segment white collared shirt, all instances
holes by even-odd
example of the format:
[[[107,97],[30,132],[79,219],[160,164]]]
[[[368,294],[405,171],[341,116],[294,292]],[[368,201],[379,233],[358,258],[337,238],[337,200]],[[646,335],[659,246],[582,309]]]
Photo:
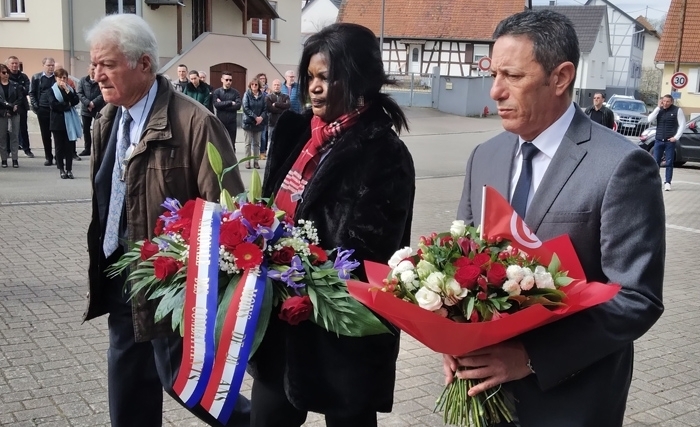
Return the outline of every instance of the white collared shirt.
[[[126,158],[128,159],[133,151],[133,148],[138,144],[145,125],[146,120],[154,103],[158,88],[158,83],[156,79],[152,85],[148,93],[129,109],[122,107],[122,118],[119,123],[118,133],[117,135],[121,136],[124,123],[124,111],[128,111],[132,118],[133,119],[130,130],[130,138],[131,146],[127,149]]]
[[[533,172],[533,177],[527,203],[528,209],[533,197],[538,188],[547,169],[573,119],[576,110],[573,101],[563,115],[533,140],[528,142],[532,143],[541,151],[536,154],[532,160]],[[519,137],[519,146],[515,155],[514,166],[513,172],[511,178],[510,194],[511,200],[520,175],[522,166],[522,144],[526,142],[522,137]]]

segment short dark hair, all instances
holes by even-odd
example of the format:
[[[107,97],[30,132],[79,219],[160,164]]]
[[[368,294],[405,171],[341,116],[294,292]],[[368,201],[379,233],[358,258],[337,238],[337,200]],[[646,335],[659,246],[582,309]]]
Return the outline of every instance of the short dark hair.
[[[193,69],[194,70],[189,71],[188,75],[195,75],[199,76],[199,72],[198,71]]]
[[[9,67],[4,64],[5,63],[0,63],[0,72],[5,71],[9,74],[10,72]]]
[[[180,64],[176,67],[178,68],[183,67],[187,70],[188,70],[188,67],[184,64]]]
[[[666,94],[662,97],[664,98],[668,98],[672,100],[673,101],[674,99],[672,95],[670,94]]]
[[[56,70],[55,69],[54,76],[58,78],[61,77],[68,77],[69,74],[68,74],[67,70],[63,68],[60,68]]]
[[[605,93],[597,91],[599,92],[594,92],[593,95],[595,98],[595,95],[599,95],[604,99],[606,99]]]
[[[408,130],[407,119],[398,104],[388,95],[380,91],[385,84],[396,83],[385,74],[377,37],[371,30],[360,25],[348,23],[337,23],[326,27],[309,37],[305,43],[298,71],[300,95],[306,102],[309,97],[308,90],[310,81],[308,71],[311,57],[320,53],[328,60],[328,80],[329,92],[327,96],[327,105],[337,105],[343,114],[349,112],[358,107],[361,96],[367,102],[375,103],[382,107],[391,118],[397,133],[403,128]]]
[[[521,12],[503,19],[498,25],[493,34],[493,38],[497,39],[503,36],[526,36],[533,44],[533,52],[536,62],[542,66],[546,75],[550,75],[556,67],[565,62],[571,62],[577,71],[580,57],[580,50],[577,36],[572,22],[562,14],[545,9]],[[569,87],[569,93],[573,94],[575,82],[575,77]]]
[[[228,71],[224,71],[220,74],[222,74],[222,76],[228,76],[232,77],[232,73]]]

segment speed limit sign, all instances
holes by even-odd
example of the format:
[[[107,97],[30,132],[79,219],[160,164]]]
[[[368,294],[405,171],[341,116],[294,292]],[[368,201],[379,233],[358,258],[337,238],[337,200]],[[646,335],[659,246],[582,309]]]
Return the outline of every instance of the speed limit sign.
[[[674,89],[681,89],[685,87],[687,85],[688,81],[688,76],[684,73],[680,72],[677,72],[672,75],[671,82],[671,84]]]

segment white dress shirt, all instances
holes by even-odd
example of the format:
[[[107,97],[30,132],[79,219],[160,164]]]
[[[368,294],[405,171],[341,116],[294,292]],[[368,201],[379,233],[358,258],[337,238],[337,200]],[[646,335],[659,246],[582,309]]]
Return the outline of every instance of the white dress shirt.
[[[573,101],[563,115],[533,140],[528,142],[532,143],[541,151],[532,158],[533,175],[527,203],[528,209],[534,195],[537,190],[548,167],[573,119],[576,110]],[[520,175],[522,166],[522,144],[526,142],[522,137],[519,137],[519,146],[515,154],[514,167],[511,178],[510,195],[511,200]]]
[[[129,109],[122,107],[122,118],[119,123],[118,134],[116,135],[122,135],[122,131],[124,123],[123,112],[127,110],[133,119],[130,130],[130,147],[127,148],[126,157],[128,159],[139,141],[145,125],[146,120],[153,106],[158,88],[157,79],[152,85],[148,93]]]

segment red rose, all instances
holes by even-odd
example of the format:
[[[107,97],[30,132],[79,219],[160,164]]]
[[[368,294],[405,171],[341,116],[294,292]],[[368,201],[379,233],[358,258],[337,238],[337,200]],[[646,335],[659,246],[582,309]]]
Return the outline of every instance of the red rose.
[[[486,301],[488,299],[488,295],[484,292],[482,291],[477,294],[477,298],[481,301]]]
[[[147,260],[157,253],[158,253],[159,249],[158,245],[157,245],[150,241],[146,241],[142,246],[140,252],[141,256],[141,260],[145,261],[146,260]]]
[[[490,283],[494,285],[498,286],[502,285],[505,281],[507,276],[506,275],[506,268],[502,264],[498,263],[492,263],[487,273],[487,278]]]
[[[242,216],[250,223],[253,228],[257,228],[258,224],[269,228],[274,223],[275,214],[273,210],[269,208],[248,203],[241,208]]]
[[[325,263],[328,259],[326,252],[321,248],[315,245],[310,244],[309,247],[311,253],[312,263],[315,265],[319,265]]]
[[[452,236],[445,236],[440,239],[440,245],[445,246],[449,243],[452,243],[453,241],[453,240]]]
[[[478,253],[480,254],[476,254],[472,260],[474,264],[475,265],[481,267],[486,271],[485,264],[489,263],[491,259],[490,255],[485,253]]]
[[[154,274],[157,279],[162,280],[166,279],[177,272],[181,268],[182,264],[178,261],[171,257],[165,256],[159,256],[154,261]]]
[[[222,223],[220,230],[220,245],[223,245],[227,250],[232,251],[240,244],[241,244],[248,235],[248,230],[239,219],[228,221]]]
[[[459,269],[459,268],[466,267],[466,266],[473,265],[473,262],[470,258],[466,257],[460,257],[454,262],[453,263],[454,266]]]
[[[262,250],[256,245],[252,243],[241,243],[234,249],[233,254],[235,264],[242,269],[248,269],[258,267],[262,263],[263,257]]]
[[[307,320],[310,316],[313,310],[312,302],[308,296],[292,296],[284,301],[281,306],[281,310],[279,314],[280,319],[287,322],[292,325],[297,325],[301,322]]]
[[[295,253],[294,249],[290,247],[286,246],[281,249],[274,251],[271,256],[271,260],[273,264],[282,265],[291,265],[292,258],[294,257]]]
[[[192,200],[188,200],[183,207],[176,212],[177,215],[182,219],[187,219],[191,220],[193,216],[195,207],[196,206],[196,202],[193,198]]]
[[[462,288],[473,289],[473,288],[477,282],[478,277],[480,277],[481,272],[481,268],[477,266],[473,265],[468,265],[458,269],[455,274],[455,280],[459,283]]]

